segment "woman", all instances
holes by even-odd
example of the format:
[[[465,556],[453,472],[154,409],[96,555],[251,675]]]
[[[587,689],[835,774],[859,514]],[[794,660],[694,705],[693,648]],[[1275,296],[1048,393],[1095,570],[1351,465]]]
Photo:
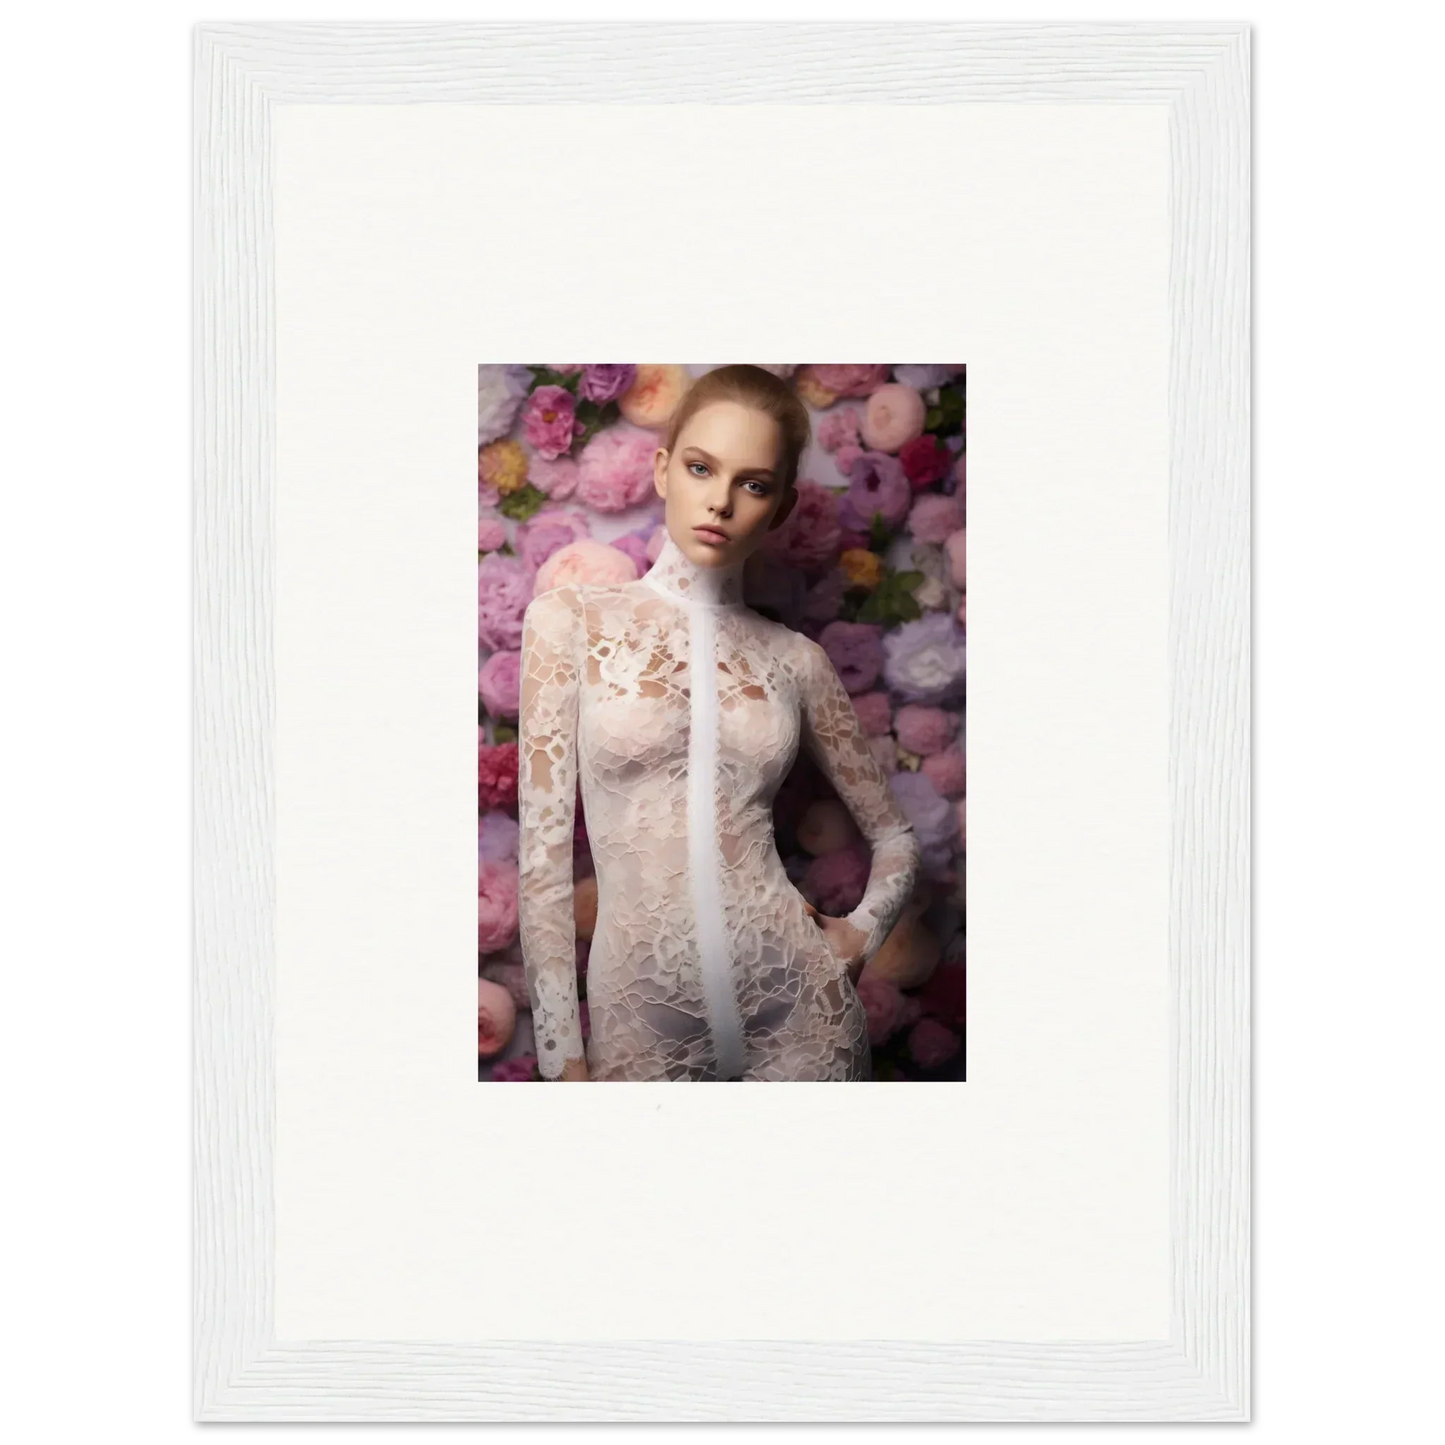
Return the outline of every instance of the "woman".
[[[852,703],[821,645],[750,610],[741,599],[743,562],[793,510],[798,463],[809,439],[809,414],[789,387],[759,366],[726,366],[707,373],[686,393],[654,458],[655,488],[665,502],[666,541],[649,573],[627,585],[560,585],[533,598],[524,616],[519,738],[520,934],[541,1075],[562,1080],[866,1080],[872,1076],[866,1021],[854,984],[895,923],[914,885],[919,846],[862,734]],[[820,916],[788,879],[774,844],[771,804],[803,741],[810,748],[873,849],[864,898],[845,919]],[[598,915],[588,961],[589,1047],[584,1050],[578,1016],[573,899],[574,800],[579,780],[598,887]]]

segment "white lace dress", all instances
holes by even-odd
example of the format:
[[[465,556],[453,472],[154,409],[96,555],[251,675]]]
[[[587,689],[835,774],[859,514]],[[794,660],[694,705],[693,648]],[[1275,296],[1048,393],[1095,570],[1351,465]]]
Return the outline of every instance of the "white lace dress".
[[[719,569],[695,565],[670,538],[644,578],[624,585],[562,585],[534,597],[524,617],[519,735],[520,935],[541,1075],[554,1080],[568,1059],[584,1056],[594,1080],[864,1080],[872,1077],[865,1013],[844,966],[808,913],[775,848],[771,803],[803,743],[809,747],[873,849],[865,895],[848,918],[866,935],[865,958],[878,951],[914,886],[918,844],[864,738],[849,696],[821,645],[750,610],[742,601],[741,564]],[[598,912],[586,970],[590,1036],[586,1050],[580,1032],[575,953],[573,827],[579,781],[598,890]]]

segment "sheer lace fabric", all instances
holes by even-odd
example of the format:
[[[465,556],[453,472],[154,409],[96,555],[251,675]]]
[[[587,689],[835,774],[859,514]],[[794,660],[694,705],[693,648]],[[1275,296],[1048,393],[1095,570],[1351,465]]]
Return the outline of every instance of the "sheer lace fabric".
[[[670,538],[645,578],[618,586],[560,586],[535,597],[525,611],[519,735],[520,935],[541,1075],[557,1079],[568,1059],[586,1056],[590,1078],[601,1080],[857,1080],[872,1077],[865,1014],[845,968],[809,915],[775,848],[771,802],[802,745],[810,748],[873,849],[865,896],[849,918],[866,936],[865,957],[871,957],[891,930],[913,886],[919,859],[917,842],[861,732],[851,701],[822,647],[748,609],[741,600],[741,564],[721,569],[695,565]],[[597,874],[598,914],[588,960],[590,1039],[584,1051],[578,1015],[573,894],[573,825],[579,785]]]

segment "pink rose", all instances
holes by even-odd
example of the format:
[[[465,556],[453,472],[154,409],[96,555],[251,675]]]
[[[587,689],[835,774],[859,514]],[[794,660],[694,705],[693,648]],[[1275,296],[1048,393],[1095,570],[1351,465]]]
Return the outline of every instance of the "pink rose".
[[[590,534],[590,519],[586,513],[575,507],[545,507],[530,520],[519,527],[517,534],[517,553],[528,567],[536,570],[558,549]]]
[[[764,534],[761,549],[772,560],[807,571],[815,571],[832,564],[838,554],[839,527],[837,515],[837,499],[833,492],[810,479],[804,478],[797,482],[797,500],[790,514],[781,526]]]
[[[881,385],[869,395],[861,424],[862,437],[869,449],[896,454],[905,444],[923,435],[926,407],[917,389],[897,382]]]
[[[500,650],[492,653],[479,669],[479,692],[483,705],[490,716],[505,719],[517,719],[519,710],[520,652],[513,650]]]
[[[908,527],[915,540],[922,543],[943,544],[952,533],[963,529],[965,522],[964,508],[961,498],[937,493],[924,493],[914,501],[908,517]]]
[[[936,1069],[959,1053],[961,1046],[960,1037],[933,1018],[923,1017],[914,1025],[908,1037],[909,1052],[920,1067],[929,1070]]]
[[[884,658],[880,626],[872,623],[854,623],[836,620],[827,624],[819,634],[818,642],[824,649],[848,692],[854,694],[867,691],[872,688],[880,673]]]
[[[952,740],[957,728],[957,717],[937,707],[919,704],[908,704],[900,708],[894,720],[894,731],[900,746],[912,753],[925,757],[942,751]]]
[[[480,517],[478,533],[478,552],[495,552],[507,542],[507,536],[505,526],[500,520]]]
[[[848,397],[859,398],[867,397],[887,381],[889,367],[885,365],[845,364],[841,365],[812,365],[805,368],[813,380],[825,390],[840,398]]]
[[[818,422],[816,430],[816,441],[829,454],[846,444],[857,446],[860,440],[860,426],[862,414],[859,408],[851,406],[830,409]]]
[[[478,885],[479,953],[493,953],[507,947],[518,935],[518,908],[519,876],[516,864],[502,861],[480,860]]]
[[[575,436],[584,426],[575,415],[574,397],[564,386],[544,385],[534,389],[528,398],[522,413],[526,440],[542,458],[553,459],[569,451]]]
[[[484,556],[478,567],[478,634],[481,644],[492,649],[511,649],[520,647],[523,615],[534,591],[533,572],[519,559],[492,552]]]
[[[540,491],[555,501],[567,500],[575,493],[578,480],[578,463],[569,456],[562,456],[552,459],[534,455],[529,464],[528,480]]]
[[[923,759],[920,769],[930,780],[939,794],[945,798],[960,798],[966,791],[966,767],[964,754],[954,748],[947,748]]]
[[[490,1077],[493,1082],[536,1081],[540,1078],[536,1054],[529,1053],[498,1062],[492,1066]]]
[[[895,1033],[902,1023],[905,1007],[901,991],[885,980],[864,970],[855,989],[867,1015],[868,1038],[871,1045],[876,1046],[883,1044]]]
[[[853,696],[851,700],[863,731],[870,736],[881,736],[891,731],[891,714],[890,701],[886,691],[874,691]]]

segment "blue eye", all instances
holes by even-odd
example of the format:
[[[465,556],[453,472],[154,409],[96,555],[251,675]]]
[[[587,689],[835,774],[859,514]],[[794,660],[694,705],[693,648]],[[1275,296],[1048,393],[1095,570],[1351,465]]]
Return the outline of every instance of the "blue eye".
[[[756,480],[750,480],[747,486],[756,488],[755,495],[764,496],[768,494],[768,489],[766,485]]]
[[[696,461],[688,464],[690,472],[693,467],[701,467],[705,473],[706,469],[706,465]],[[698,475],[695,471],[692,475]]]

